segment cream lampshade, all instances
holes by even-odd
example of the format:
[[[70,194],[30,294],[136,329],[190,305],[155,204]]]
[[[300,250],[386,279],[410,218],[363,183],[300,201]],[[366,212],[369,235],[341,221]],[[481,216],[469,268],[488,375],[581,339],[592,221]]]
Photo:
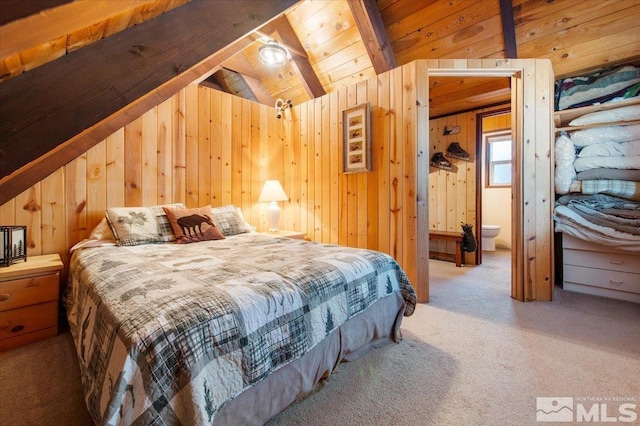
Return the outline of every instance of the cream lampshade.
[[[267,180],[264,185],[261,193],[258,202],[269,202],[270,204],[267,209],[267,213],[269,222],[269,232],[278,232],[278,228],[280,213],[280,209],[278,205],[278,201],[288,201],[288,198],[281,185],[278,180]]]

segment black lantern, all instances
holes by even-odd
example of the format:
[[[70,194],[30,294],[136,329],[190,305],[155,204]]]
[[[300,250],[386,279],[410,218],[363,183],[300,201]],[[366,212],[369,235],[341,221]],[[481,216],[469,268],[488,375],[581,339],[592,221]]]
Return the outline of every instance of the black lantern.
[[[0,266],[8,266],[21,260],[26,261],[27,259],[27,249],[26,245],[27,241],[26,236],[26,226],[0,226],[0,241],[2,249],[0,261]]]

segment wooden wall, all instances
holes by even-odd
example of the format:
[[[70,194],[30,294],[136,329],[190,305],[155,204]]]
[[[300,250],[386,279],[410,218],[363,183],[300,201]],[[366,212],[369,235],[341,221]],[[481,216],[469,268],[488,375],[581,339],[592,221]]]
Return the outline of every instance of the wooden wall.
[[[274,109],[194,84],[141,116],[59,170],[0,207],[0,223],[28,225],[29,255],[59,252],[66,261],[68,248],[86,236],[101,218],[106,207],[148,205],[183,201],[189,206],[236,204],[241,207],[248,221],[262,229],[266,229],[265,207],[256,202],[264,179],[280,178],[291,201],[283,204],[282,228],[305,231],[311,240],[377,249],[395,256],[416,287],[420,301],[428,302],[428,196],[429,126],[428,111],[429,75],[455,72],[515,74],[513,102],[520,106],[514,128],[523,142],[515,161],[522,174],[522,189],[514,199],[515,216],[520,218],[513,232],[521,232],[514,254],[519,263],[514,269],[514,282],[527,285],[512,294],[533,300],[550,299],[551,259],[551,176],[552,100],[553,74],[548,61],[524,60],[425,60],[412,63],[290,109],[279,121]],[[341,173],[341,111],[368,101],[372,110],[372,172],[346,175]]]
[[[261,230],[267,230],[266,206],[256,203],[263,184],[266,179],[280,179],[291,201],[282,203],[281,228],[306,232],[310,240],[379,250],[393,255],[415,283],[417,266],[427,268],[426,258],[418,262],[417,237],[417,106],[415,65],[411,64],[287,110],[283,119],[277,119],[275,109],[204,87],[191,85],[170,99],[147,112],[41,182],[0,207],[1,223],[27,224],[30,255],[58,252],[66,262],[68,249],[86,236],[101,219],[105,208],[115,206],[133,206],[183,202],[188,206],[236,204],[241,207],[247,220]],[[373,169],[371,173],[341,174],[342,110],[365,102],[370,102],[372,114],[372,149]],[[426,221],[426,200],[421,201],[425,214]]]
[[[289,129],[284,164],[284,189],[291,198],[290,208],[285,212],[284,227],[305,231],[311,240],[378,250],[392,255],[401,264],[414,284],[418,281],[418,268],[429,268],[425,255],[419,253],[418,209],[420,205],[418,191],[418,160],[426,157],[426,144],[419,156],[417,125],[418,110],[417,103],[418,83],[414,64],[409,64],[293,108],[285,117]],[[342,174],[342,110],[368,102],[371,107],[372,151],[372,171],[366,173]],[[422,202],[425,209],[424,217],[426,221],[426,202]],[[426,288],[422,295],[429,297]],[[425,142],[428,135],[422,135]]]
[[[247,220],[259,226],[264,225],[266,219],[255,202],[263,181],[272,176],[270,157],[282,152],[284,134],[281,123],[275,117],[275,109],[207,88],[191,85],[168,100],[153,108],[88,151],[29,189],[0,207],[0,223],[28,225],[28,256],[58,252],[67,265],[69,247],[87,236],[102,218],[107,207],[152,205],[183,201],[188,206],[236,204],[242,208]],[[282,174],[282,162],[278,161],[279,173]]]

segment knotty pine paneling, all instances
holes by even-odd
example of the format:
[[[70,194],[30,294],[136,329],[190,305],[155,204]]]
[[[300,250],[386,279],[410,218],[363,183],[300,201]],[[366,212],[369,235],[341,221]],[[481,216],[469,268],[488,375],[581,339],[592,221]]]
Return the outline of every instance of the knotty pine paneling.
[[[28,226],[28,256],[58,252],[68,265],[68,249],[86,237],[102,218],[107,207],[148,205],[182,202],[192,207],[210,204],[214,206],[235,203],[242,208],[247,220],[264,230],[267,225],[263,207],[256,202],[264,180],[271,178],[282,179],[284,132],[282,121],[276,119],[274,109],[207,88],[191,85],[139,117],[40,182],[0,207],[0,223],[5,224],[19,224]]]
[[[275,109],[192,84],[166,101],[142,115],[42,181],[0,207],[0,222],[29,225],[29,255],[59,252],[68,266],[68,248],[85,237],[101,218],[104,207],[183,202],[188,206],[236,204],[241,207],[246,219],[261,230],[266,229],[266,206],[256,203],[264,180],[280,179],[290,199],[282,204],[281,228],[307,232],[308,237],[316,241],[376,249],[394,255],[416,287],[420,301],[428,302],[428,216],[439,200],[429,199],[428,163],[432,149],[429,145],[429,75],[437,70],[515,70],[513,102],[521,104],[513,130],[524,140],[515,160],[523,174],[522,191],[514,196],[514,215],[523,219],[512,229],[520,234],[514,251],[519,263],[513,266],[514,282],[528,283],[524,290],[514,289],[513,294],[524,299],[550,300],[551,254],[551,127],[553,76],[549,62],[532,60],[426,60],[417,61],[286,110],[282,119],[276,119]],[[369,101],[372,113],[372,173],[342,174],[342,110]],[[466,196],[450,193],[445,197],[458,205],[476,196],[468,189]],[[459,185],[457,176],[449,182]],[[439,215],[448,216],[446,207]]]
[[[303,104],[295,106],[284,114],[285,126],[289,133],[285,157],[286,171],[283,175],[283,187],[291,198],[290,209],[284,213],[283,228],[303,230],[311,240],[379,250],[395,257],[413,282],[417,282],[417,202],[417,98],[415,66],[411,64],[350,86]],[[372,133],[372,171],[367,173],[342,174],[342,111],[368,101],[371,107]]]

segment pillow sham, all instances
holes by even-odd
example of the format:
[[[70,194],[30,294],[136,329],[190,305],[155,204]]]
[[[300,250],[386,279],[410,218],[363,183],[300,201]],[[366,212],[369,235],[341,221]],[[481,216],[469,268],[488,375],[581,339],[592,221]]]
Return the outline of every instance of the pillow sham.
[[[117,207],[106,209],[106,217],[117,244],[120,246],[132,246],[142,244],[159,243],[164,242],[159,230],[155,213],[148,207]]]
[[[173,229],[169,220],[167,217],[163,207],[178,208],[186,208],[185,203],[170,203],[172,204],[157,205],[148,207],[154,212],[158,223],[158,227],[160,235],[163,241],[168,242],[172,242],[176,240],[175,233],[174,235]]]
[[[252,232],[251,227],[245,220],[240,209],[233,205],[228,205],[226,206],[212,208],[211,211],[215,223],[222,233],[226,236],[230,236],[239,234]]]
[[[225,239],[225,235],[216,227],[211,218],[211,206],[196,208],[176,208],[164,206],[163,207],[175,235],[177,244],[184,244],[201,241]]]

